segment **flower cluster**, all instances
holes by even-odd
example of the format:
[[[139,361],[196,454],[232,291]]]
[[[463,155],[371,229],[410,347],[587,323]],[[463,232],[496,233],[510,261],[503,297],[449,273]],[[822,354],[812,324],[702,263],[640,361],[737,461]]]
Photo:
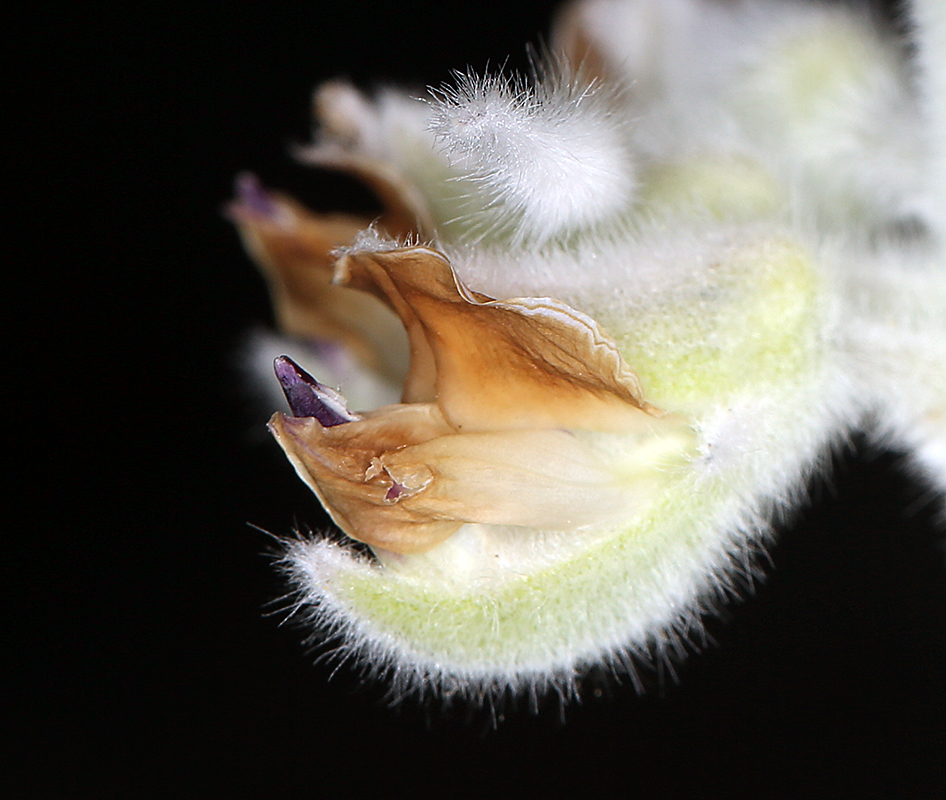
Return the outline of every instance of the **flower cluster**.
[[[343,83],[327,83],[315,95],[320,133],[302,155],[309,164],[354,175],[376,193],[385,208],[379,219],[315,214],[244,174],[229,212],[269,283],[282,339],[274,368],[289,409],[272,417],[270,431],[345,536],[370,545],[371,555],[320,536],[295,541],[285,557],[303,609],[340,646],[403,685],[472,693],[572,684],[579,668],[601,660],[627,667],[627,654],[663,645],[751,575],[773,518],[791,509],[833,442],[857,426],[911,448],[925,477],[946,489],[946,13],[938,0],[915,2],[917,69],[894,36],[850,10],[778,2],[718,4],[704,0],[578,0],[561,15],[552,39],[557,56],[538,66],[532,79],[467,76],[423,102],[389,89],[370,97]]]

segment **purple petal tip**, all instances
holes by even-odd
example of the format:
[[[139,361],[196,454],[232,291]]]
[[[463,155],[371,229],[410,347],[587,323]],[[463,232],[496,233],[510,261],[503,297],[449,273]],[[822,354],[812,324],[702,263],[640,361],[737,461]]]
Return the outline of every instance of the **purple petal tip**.
[[[270,217],[276,213],[277,209],[272,197],[266,190],[255,175],[245,171],[237,177],[235,186],[238,202],[243,209],[259,216]]]
[[[344,398],[336,392],[321,384],[287,356],[278,356],[274,362],[274,369],[294,417],[315,417],[323,427],[330,427],[359,419],[358,416],[348,411]]]

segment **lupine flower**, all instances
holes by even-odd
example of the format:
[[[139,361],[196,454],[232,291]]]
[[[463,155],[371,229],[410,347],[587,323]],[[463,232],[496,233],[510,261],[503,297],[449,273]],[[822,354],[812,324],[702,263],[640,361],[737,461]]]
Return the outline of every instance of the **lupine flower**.
[[[720,4],[703,0],[579,0],[561,14],[552,49],[529,79],[470,75],[420,101],[390,89],[369,97],[342,83],[327,84],[315,94],[320,131],[302,159],[356,176],[377,193],[385,209],[378,219],[314,214],[245,174],[230,212],[269,283],[286,351],[274,365],[289,411],[274,415],[269,426],[295,468],[351,543],[315,534],[292,541],[284,555],[301,611],[339,649],[405,688],[470,694],[553,686],[569,692],[582,668],[598,662],[632,670],[633,654],[664,647],[752,578],[774,521],[793,509],[833,444],[857,428],[912,451],[923,477],[946,490],[946,2],[915,1],[915,64],[899,40],[851,10],[773,2]]]

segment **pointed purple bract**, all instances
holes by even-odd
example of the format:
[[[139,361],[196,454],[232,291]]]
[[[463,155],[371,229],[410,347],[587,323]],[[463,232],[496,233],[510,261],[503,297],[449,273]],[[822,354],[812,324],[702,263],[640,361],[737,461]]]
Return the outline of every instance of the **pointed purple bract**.
[[[238,200],[243,209],[260,216],[271,217],[276,213],[277,207],[272,198],[255,175],[249,172],[243,172],[238,175],[235,187]]]
[[[360,419],[347,410],[344,399],[337,393],[317,381],[287,356],[278,356],[274,362],[274,369],[294,417],[315,417],[323,427],[330,427]]]

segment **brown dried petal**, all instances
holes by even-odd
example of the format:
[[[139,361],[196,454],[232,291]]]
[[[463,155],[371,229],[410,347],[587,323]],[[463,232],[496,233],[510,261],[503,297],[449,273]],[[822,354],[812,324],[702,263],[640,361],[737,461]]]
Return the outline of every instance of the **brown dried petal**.
[[[260,268],[269,285],[278,325],[287,333],[305,338],[335,341],[345,346],[367,366],[396,380],[402,378],[407,363],[406,348],[400,322],[385,306],[374,298],[333,285],[331,281],[335,259],[331,252],[340,246],[351,244],[357,234],[371,223],[368,219],[343,215],[315,215],[287,196],[276,193],[265,193],[266,213],[244,201],[235,201],[229,208],[230,216],[237,224],[246,248]]]
[[[321,426],[314,417],[296,418],[277,413],[270,421],[270,429],[301,477],[318,497],[336,524],[349,536],[374,546],[403,553],[426,551],[453,534],[461,524],[459,520],[437,518],[404,502],[412,493],[422,490],[433,477],[417,466],[399,477],[405,481],[396,483],[384,469],[381,457],[389,452],[451,433],[436,406],[429,403],[388,407],[366,415],[364,419],[327,428]]]
[[[525,298],[497,301],[463,287],[444,255],[427,248],[416,247],[377,252],[350,252],[336,266],[336,282],[370,290],[386,298],[405,324],[411,347],[411,366],[405,386],[405,402],[436,400],[449,424],[461,431],[549,428],[612,430],[639,430],[656,411],[643,401],[640,384],[611,340],[592,319],[561,302],[547,298]]]
[[[443,419],[435,403],[389,406],[363,419],[323,428],[315,418],[273,417],[270,427],[301,477],[313,489],[338,526],[351,537],[380,548],[401,553],[423,552],[436,546],[465,523],[523,526],[552,530],[570,530],[612,519],[639,507],[660,488],[693,443],[686,426],[668,428],[667,421],[650,418],[653,428],[631,437],[610,437],[603,453],[573,432],[562,430],[522,430],[455,433]],[[619,438],[623,446],[613,449]]]

